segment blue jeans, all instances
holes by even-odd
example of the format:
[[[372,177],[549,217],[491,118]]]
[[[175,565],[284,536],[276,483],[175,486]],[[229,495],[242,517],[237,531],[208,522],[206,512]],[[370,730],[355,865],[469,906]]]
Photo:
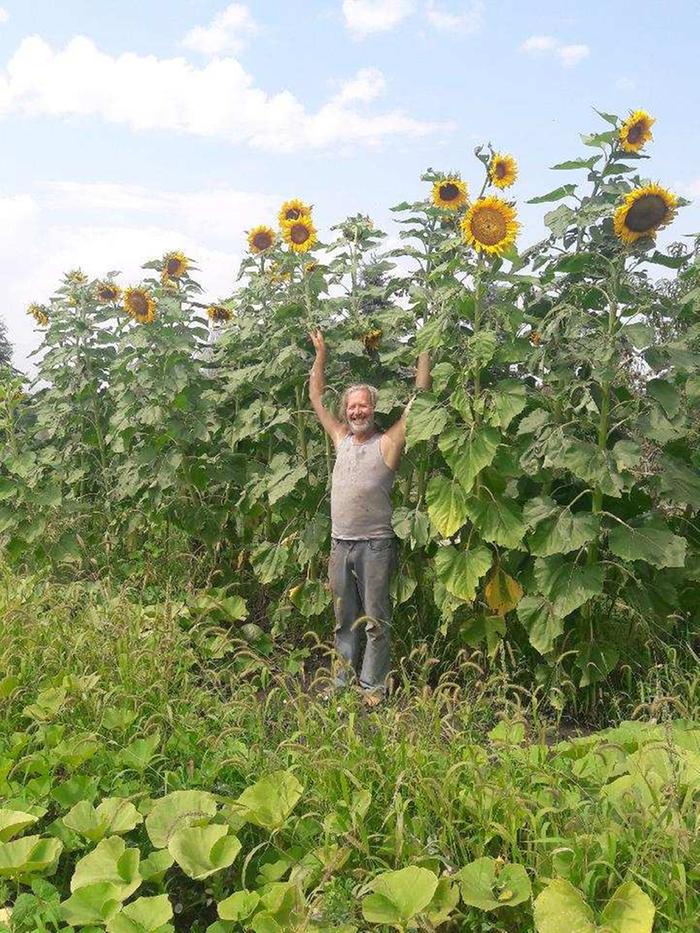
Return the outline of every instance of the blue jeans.
[[[336,685],[343,686],[353,677],[358,676],[361,688],[371,691],[385,691],[385,683],[390,667],[390,638],[391,606],[389,592],[390,582],[396,559],[396,538],[388,538],[348,541],[332,538],[329,573],[336,622],[335,631],[335,648],[341,664],[335,679]],[[361,658],[363,627],[366,635],[366,647]]]

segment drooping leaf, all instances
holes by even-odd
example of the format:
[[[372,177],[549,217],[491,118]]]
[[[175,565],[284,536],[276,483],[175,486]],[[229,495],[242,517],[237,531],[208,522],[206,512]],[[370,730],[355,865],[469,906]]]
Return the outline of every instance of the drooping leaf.
[[[288,594],[291,601],[306,619],[320,614],[331,604],[331,596],[329,591],[321,580],[309,579],[291,589]]]
[[[3,809],[0,809],[0,842],[6,842],[22,832],[29,826],[38,821],[38,817],[26,812],[10,809]]]
[[[443,430],[448,420],[448,414],[444,407],[440,405],[433,395],[425,393],[416,397],[408,413],[406,425],[406,445],[408,449],[421,441],[429,439]]]
[[[568,470],[593,487],[599,487],[605,495],[620,497],[624,484],[622,479],[615,470],[609,454],[590,442],[568,438],[562,438],[561,443],[552,446],[545,460],[545,466],[552,466]]]
[[[524,410],[527,404],[527,396],[525,384],[517,380],[506,379],[499,382],[493,387],[491,398],[491,405],[488,415],[489,422],[497,427],[506,428],[514,418]]]
[[[566,184],[551,191],[546,194],[529,199],[526,203],[533,204],[545,203],[560,200],[571,195],[575,191],[577,186],[574,184]]]
[[[283,576],[290,556],[290,552],[288,547],[280,543],[262,542],[250,553],[250,562],[259,581],[264,585],[268,585]]]
[[[0,878],[5,877],[17,879],[23,876],[38,872],[42,872],[55,865],[63,848],[63,844],[59,839],[51,838],[44,838],[38,835],[31,835],[0,843]]]
[[[429,480],[426,490],[426,500],[428,507],[428,515],[433,525],[442,537],[449,538],[459,530],[467,519],[466,496],[462,486],[453,480],[449,480],[441,475],[435,475]]]
[[[470,602],[475,598],[477,588],[481,579],[491,567],[492,559],[491,551],[482,545],[469,550],[458,549],[452,546],[440,547],[435,557],[436,570],[438,578],[450,593],[459,599]]]
[[[484,590],[485,601],[491,610],[500,615],[504,615],[516,607],[523,596],[523,590],[519,583],[498,566],[486,584]]]
[[[596,538],[599,531],[600,521],[598,516],[588,512],[573,513],[566,509],[559,509],[558,513],[546,518],[538,524],[534,532],[528,537],[527,542],[530,552],[534,556],[545,557],[557,554],[565,554],[581,548]]]
[[[530,643],[541,654],[545,655],[552,650],[555,640],[563,631],[563,618],[555,613],[551,604],[545,597],[528,595],[521,599],[517,608],[518,617],[527,632]]]
[[[509,497],[484,494],[483,498],[471,497],[466,502],[467,513],[484,540],[490,543],[494,543],[506,548],[518,549],[522,544],[522,540],[525,533],[525,529],[520,508],[517,502]]]
[[[664,456],[661,461],[662,468],[661,477],[661,489],[672,501],[684,505],[690,505],[696,508],[700,508],[700,473],[689,468],[679,460],[669,456]]]
[[[675,535],[667,529],[652,527],[633,527],[622,525],[618,525],[609,532],[608,545],[611,552],[621,559],[630,561],[641,560],[659,568],[670,567],[683,567],[685,563],[687,544],[686,538]]]
[[[681,403],[681,397],[679,391],[673,383],[663,379],[652,379],[646,385],[647,394],[657,401],[661,406],[668,417],[673,418],[678,414]]]
[[[408,540],[413,547],[424,547],[430,539],[430,532],[428,516],[418,509],[400,507],[394,510],[392,518],[392,526],[397,536],[402,540]]]
[[[453,474],[467,492],[471,491],[475,480],[482,469],[493,462],[501,437],[498,430],[489,426],[479,427],[472,425],[461,427],[453,426],[444,431],[439,440],[438,445]]]
[[[438,877],[430,870],[415,866],[411,866],[400,870],[384,872],[373,879],[368,886],[373,892],[362,900],[362,910],[364,918],[371,923],[381,923],[404,926],[428,907],[436,891],[438,884]]]
[[[603,568],[601,564],[589,565],[580,565],[563,557],[554,556],[547,558],[538,558],[535,565],[535,576],[541,592],[548,597],[557,616],[564,617],[586,603],[593,597],[602,593],[603,587]]]

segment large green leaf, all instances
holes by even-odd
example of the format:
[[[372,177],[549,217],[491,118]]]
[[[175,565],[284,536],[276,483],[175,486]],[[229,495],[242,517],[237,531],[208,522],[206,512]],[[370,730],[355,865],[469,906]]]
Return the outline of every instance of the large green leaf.
[[[248,918],[254,911],[257,907],[260,901],[260,896],[255,892],[244,890],[236,892],[227,898],[219,902],[217,906],[218,915],[222,920],[240,923]]]
[[[204,826],[188,826],[178,831],[169,841],[168,850],[185,873],[194,880],[201,880],[231,865],[240,851],[242,845],[236,836],[228,834],[229,829],[228,825],[211,824]]]
[[[456,877],[459,882],[463,901],[467,904],[485,911],[489,911],[508,906],[514,906],[530,898],[531,894],[531,884],[524,866],[517,864],[507,864],[499,868],[499,864],[494,858],[484,857],[471,862],[457,873]]]
[[[534,914],[536,933],[597,933],[593,912],[586,902],[581,892],[565,879],[551,880],[534,901]]]
[[[438,885],[438,877],[431,871],[421,867],[412,866],[396,871],[387,871],[375,877],[368,886],[374,893],[365,897],[362,902],[363,916],[368,922],[404,926],[426,909],[432,900]]]
[[[497,544],[506,548],[516,549],[521,547],[525,529],[520,508],[516,501],[504,496],[490,495],[486,491],[481,498],[471,497],[466,501],[466,508],[469,516],[483,539],[488,542]]]
[[[531,554],[540,557],[546,557],[557,554],[565,554],[581,548],[597,537],[600,525],[599,517],[589,512],[573,513],[566,509],[559,509],[557,513],[545,519],[538,524],[534,532],[528,537],[527,542]]]
[[[216,813],[217,805],[214,796],[208,792],[192,790],[173,791],[173,792],[157,800],[147,817],[145,823],[149,837],[156,848],[166,848],[170,840],[176,832],[188,826],[207,824]]]
[[[667,529],[652,527],[633,527],[617,524],[610,532],[608,538],[608,545],[611,552],[623,560],[633,561],[642,560],[658,568],[684,566],[687,546],[686,539],[674,534]]]
[[[696,508],[700,508],[700,472],[689,468],[680,461],[669,456],[663,456],[661,460],[661,489],[672,501],[684,505],[690,505]]]
[[[498,565],[488,581],[484,589],[484,595],[487,604],[492,611],[500,615],[504,615],[516,607],[522,598],[523,590],[519,583],[508,574]]]
[[[570,195],[575,191],[577,186],[574,184],[566,184],[551,191],[546,194],[529,199],[526,203],[533,204],[545,203],[560,200]]]
[[[428,515],[433,525],[444,539],[450,537],[458,531],[467,520],[466,497],[462,486],[453,480],[449,480],[441,475],[435,475],[429,480],[426,490],[426,499],[428,507]]]
[[[527,396],[525,384],[517,380],[506,379],[496,383],[491,392],[491,404],[488,416],[490,423],[498,427],[505,429],[515,417],[524,410],[527,404]]]
[[[19,878],[33,873],[46,871],[55,865],[63,848],[63,844],[60,840],[53,838],[43,838],[38,835],[31,835],[10,841],[0,843],[0,877]]]
[[[624,484],[623,480],[615,469],[610,454],[590,442],[569,438],[553,439],[545,459],[545,465],[566,469],[591,486],[600,488],[605,495],[620,497]]]
[[[402,540],[408,540],[412,547],[424,547],[430,539],[430,530],[428,516],[418,509],[400,507],[394,510],[392,518],[392,526],[397,536]]]
[[[331,604],[331,595],[323,581],[314,579],[304,581],[291,589],[288,594],[291,601],[305,618],[319,615]]]
[[[100,926],[115,915],[120,909],[122,900],[120,887],[107,882],[100,882],[83,887],[74,892],[68,899],[61,904],[61,916],[68,923],[76,927],[85,926],[95,924]]]
[[[447,423],[448,417],[446,409],[440,405],[432,394],[423,394],[416,397],[411,406],[407,417],[406,428],[406,445],[408,449],[421,441],[426,440],[441,432]]]
[[[555,613],[551,604],[545,597],[528,595],[521,599],[517,607],[517,615],[527,632],[530,643],[539,653],[544,655],[551,651],[555,640],[563,631],[563,618]]]
[[[270,584],[284,575],[290,555],[289,548],[280,543],[263,542],[250,553],[250,561],[253,567],[254,571],[260,582],[264,585]]]
[[[114,887],[117,899],[125,900],[141,885],[142,881],[139,871],[140,853],[138,848],[127,848],[125,841],[120,836],[113,836],[103,840],[91,851],[77,862],[70,883],[71,893],[81,888],[97,884],[108,883]]]
[[[616,889],[603,910],[601,917],[603,927],[611,933],[651,933],[654,924],[655,906],[646,893],[635,883],[631,881],[622,884]]]
[[[279,770],[266,776],[244,791],[237,800],[234,806],[236,813],[251,823],[271,831],[277,829],[283,825],[303,794],[303,787],[292,772]]]
[[[116,797],[104,799],[96,809],[88,800],[79,801],[63,819],[65,825],[94,842],[98,842],[108,834],[122,834],[130,831],[144,819],[130,800]]]
[[[471,602],[475,597],[477,588],[481,579],[491,567],[492,561],[491,551],[483,545],[469,550],[458,549],[452,546],[445,546],[438,549],[435,558],[437,576],[449,593],[462,600]]]
[[[439,440],[438,445],[453,474],[464,488],[466,492],[470,492],[480,471],[493,462],[501,437],[500,433],[496,428],[489,426],[478,427],[473,425],[470,426],[452,426],[443,432]]]
[[[679,391],[673,383],[663,379],[652,379],[646,385],[647,394],[659,403],[668,417],[673,418],[678,414],[681,404],[681,397]]]
[[[0,809],[0,842],[6,842],[22,832],[29,826],[38,821],[38,817],[29,813],[24,812],[11,809]]]
[[[586,603],[593,597],[602,593],[603,587],[603,567],[599,565],[582,565],[558,556],[539,558],[535,565],[535,578],[542,593],[549,598],[555,615],[564,617]]]
[[[167,894],[148,897],[141,897],[124,907],[106,923],[106,933],[159,933],[173,929],[167,922],[173,918],[173,909]]]

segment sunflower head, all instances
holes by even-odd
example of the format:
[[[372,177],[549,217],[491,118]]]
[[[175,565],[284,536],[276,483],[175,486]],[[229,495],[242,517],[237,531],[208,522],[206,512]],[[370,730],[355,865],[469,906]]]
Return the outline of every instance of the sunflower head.
[[[189,266],[189,261],[182,251],[172,251],[164,255],[162,262],[162,271],[161,278],[164,284],[170,281],[175,281],[180,279],[187,273]]]
[[[79,286],[85,285],[89,280],[79,267],[66,273],[65,280],[67,284]]]
[[[435,181],[433,185],[432,199],[435,206],[444,210],[457,210],[466,204],[468,195],[466,185],[458,176],[449,176],[441,180]]]
[[[519,227],[515,209],[511,204],[496,196],[488,196],[480,199],[471,205],[461,223],[462,232],[466,243],[482,253],[501,256],[514,244]]]
[[[316,229],[309,215],[307,215],[292,221],[287,222],[282,225],[282,235],[285,241],[291,250],[297,253],[304,253],[310,250],[317,242],[317,234]]]
[[[515,160],[512,156],[507,154],[495,153],[490,163],[488,171],[489,179],[494,186],[503,189],[510,187],[515,181],[517,177],[517,164]]]
[[[263,253],[271,248],[275,242],[275,233],[269,226],[261,225],[250,230],[248,234],[248,243],[250,251],[257,254]]]
[[[31,303],[27,309],[27,314],[33,317],[36,322],[39,326],[47,326],[49,322],[49,317],[44,307],[36,303]]]
[[[124,294],[123,305],[126,312],[131,318],[139,323],[151,323],[155,320],[156,303],[149,291],[142,287],[130,287],[125,290]]]
[[[651,184],[631,191],[627,194],[615,213],[613,222],[616,235],[626,244],[631,244],[643,237],[653,238],[658,230],[671,222],[676,212],[678,201],[675,195],[658,185]]]
[[[655,121],[646,111],[638,110],[631,113],[619,131],[619,140],[622,149],[627,152],[639,152],[648,141],[652,139],[652,133],[651,128]]]
[[[382,330],[378,328],[374,328],[363,335],[362,340],[365,348],[367,352],[375,351],[378,349],[382,335]]]
[[[540,345],[541,341],[541,335],[537,330],[533,330],[528,334],[528,338],[531,344],[536,347]]]
[[[121,293],[121,288],[115,283],[109,280],[104,280],[97,283],[96,290],[96,296],[100,302],[113,303],[119,300]]]
[[[292,199],[283,203],[280,208],[278,216],[280,225],[281,226],[288,222],[298,220],[303,217],[310,217],[312,208],[304,202],[299,199]]]
[[[215,324],[223,324],[229,322],[232,315],[229,309],[222,305],[212,304],[207,309],[207,314],[211,322]]]

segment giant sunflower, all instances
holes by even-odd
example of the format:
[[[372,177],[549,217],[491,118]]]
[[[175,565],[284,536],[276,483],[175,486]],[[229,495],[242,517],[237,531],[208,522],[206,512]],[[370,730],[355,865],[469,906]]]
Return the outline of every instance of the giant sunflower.
[[[123,305],[126,312],[131,318],[139,323],[151,323],[155,320],[156,304],[155,300],[149,292],[143,287],[130,287],[125,290],[124,294]]]
[[[31,315],[39,326],[47,326],[49,322],[49,317],[44,308],[40,305],[36,303],[31,303],[27,309],[27,314]]]
[[[432,199],[435,206],[447,210],[456,210],[465,205],[468,197],[467,188],[466,184],[458,176],[450,176],[433,183]]]
[[[489,179],[493,185],[501,189],[509,188],[515,181],[517,177],[517,164],[515,160],[512,156],[507,154],[495,153],[489,166]]]
[[[627,152],[639,152],[648,141],[652,139],[652,133],[651,128],[655,121],[646,111],[640,110],[632,112],[619,131],[619,138],[622,149]]]
[[[302,216],[296,220],[285,222],[282,226],[282,234],[285,241],[292,250],[297,253],[304,253],[311,249],[317,242],[317,233],[313,223],[309,216]]]
[[[614,232],[625,244],[631,244],[643,237],[654,237],[657,231],[671,222],[675,214],[678,201],[675,195],[658,185],[650,184],[628,193],[614,214]]]
[[[250,251],[258,254],[267,250],[272,247],[275,241],[275,233],[269,226],[261,225],[252,229],[248,234],[248,243]]]
[[[97,283],[95,291],[98,300],[107,303],[112,303],[117,301],[121,295],[121,288],[115,283],[109,280],[104,280]]]
[[[280,225],[281,226],[288,222],[297,220],[303,217],[310,217],[312,208],[304,202],[299,199],[292,199],[283,203],[280,208],[278,216]]]
[[[462,233],[467,244],[482,252],[494,255],[502,255],[514,244],[519,227],[515,207],[497,196],[488,196],[480,199],[471,205],[461,223]]]
[[[229,322],[232,315],[229,309],[222,305],[212,304],[207,309],[207,314],[212,323],[217,324],[221,324]]]
[[[187,272],[189,267],[189,261],[182,251],[172,251],[163,256],[163,263],[161,279],[165,284],[169,281],[177,280],[184,276]]]

